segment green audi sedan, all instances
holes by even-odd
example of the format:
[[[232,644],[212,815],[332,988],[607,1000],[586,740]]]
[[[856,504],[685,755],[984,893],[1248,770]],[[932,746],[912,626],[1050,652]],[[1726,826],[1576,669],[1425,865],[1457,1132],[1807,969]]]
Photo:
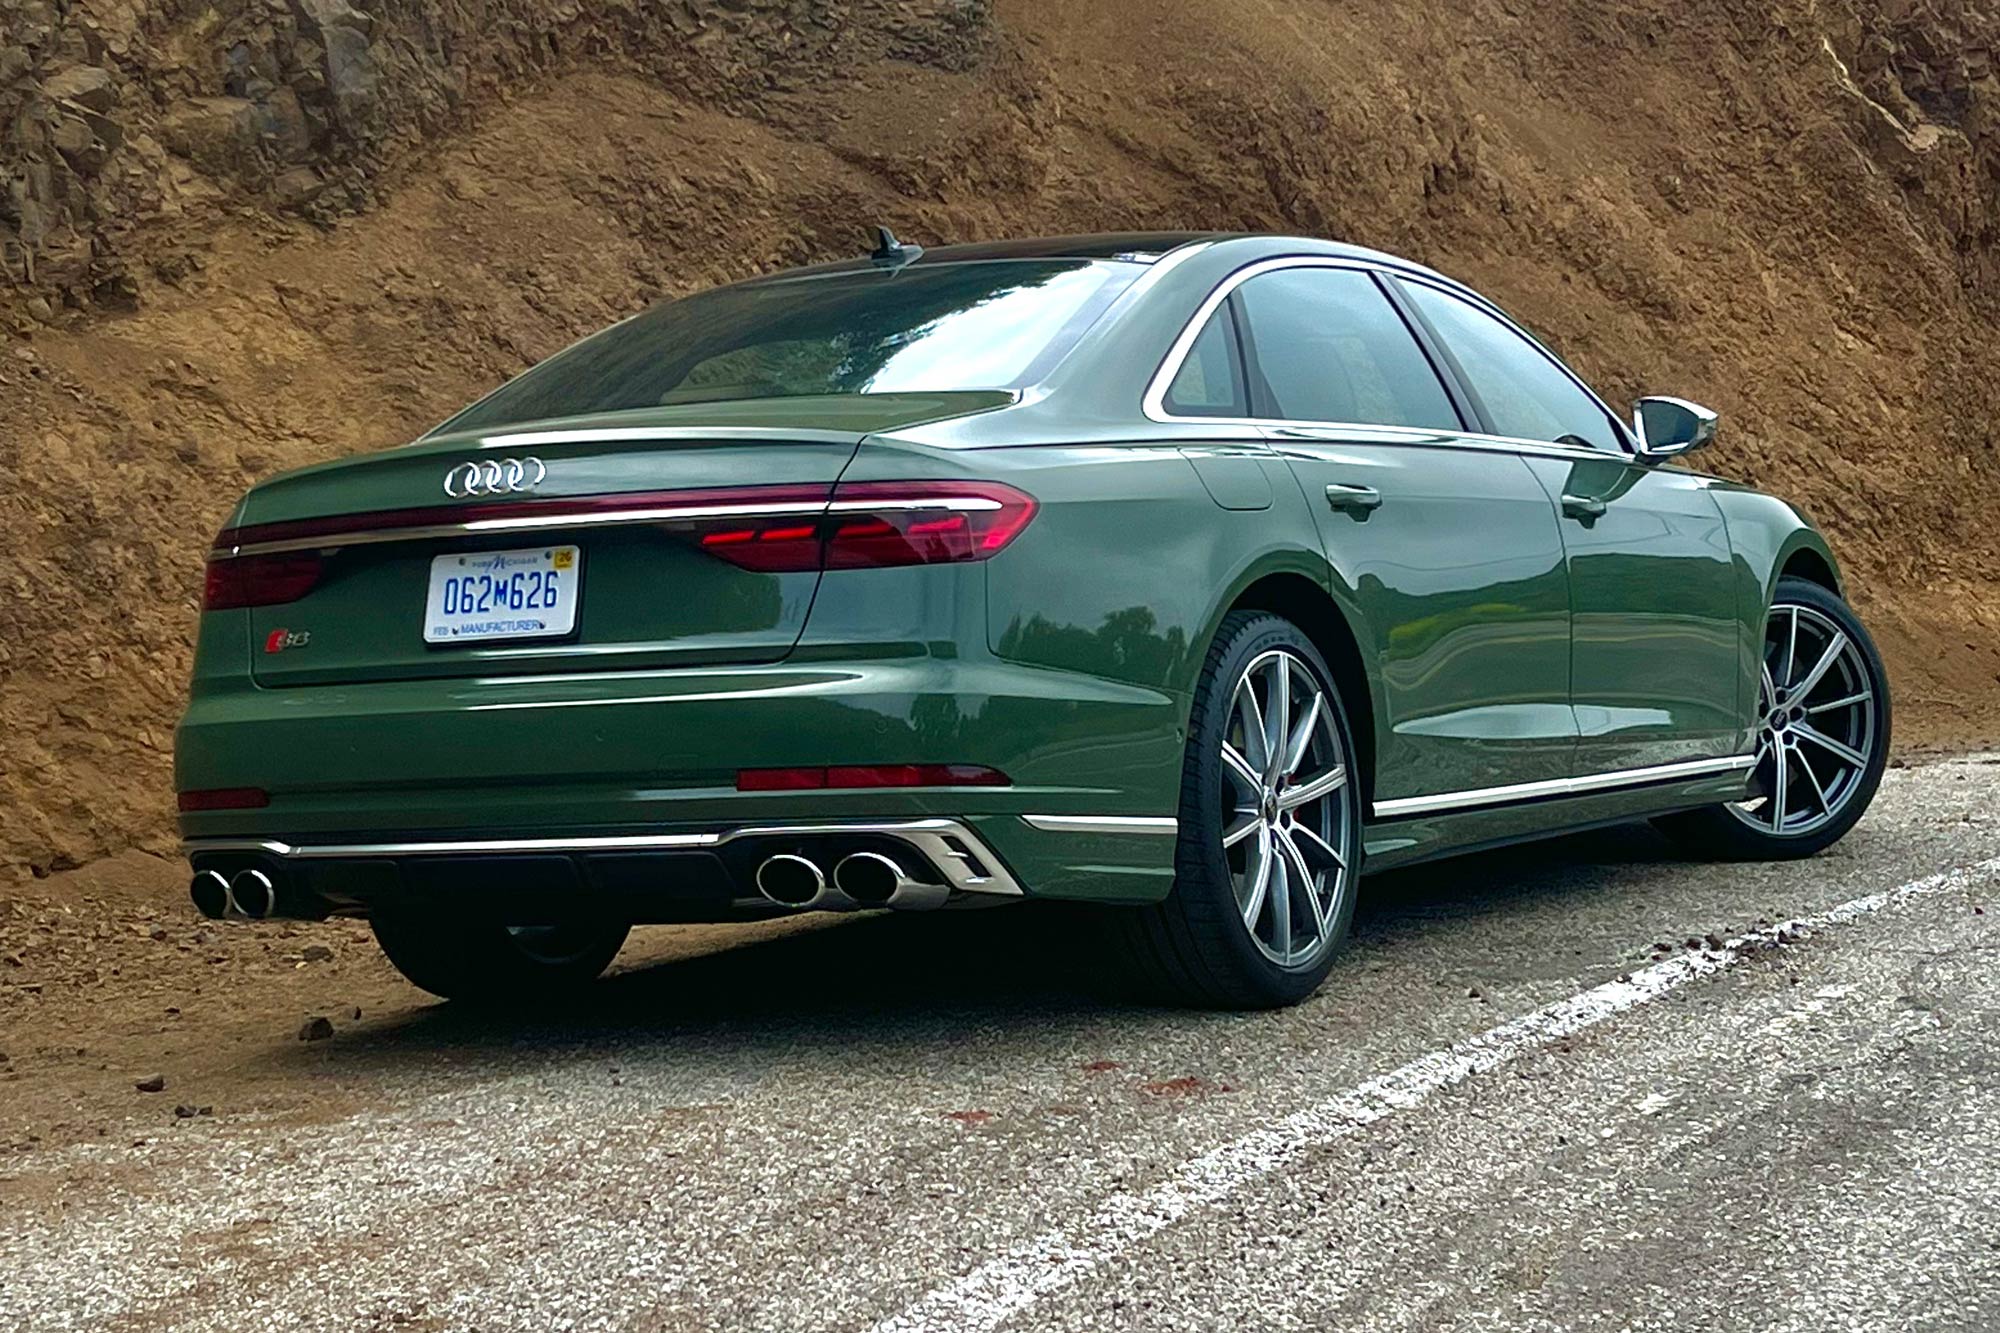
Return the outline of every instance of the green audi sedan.
[[[1349,245],[1274,236],[1139,233],[919,249],[882,230],[873,253],[658,304],[530,369],[410,445],[279,475],[243,498],[210,550],[190,703],[177,735],[176,785],[196,907],[213,918],[365,916],[393,964],[435,995],[490,1000],[542,995],[595,979],[636,923],[733,920],[820,910],[927,910],[1046,898],[1084,902],[1105,946],[1156,993],[1203,1006],[1295,1003],[1322,982],[1348,929],[1362,873],[1579,828],[1645,819],[1718,858],[1803,857],[1845,835],[1870,803],[1885,764],[1891,716],[1884,672],[1820,534],[1786,502],[1683,465],[1715,433],[1715,415],[1679,398],[1643,398],[1628,422],[1489,300],[1426,267]]]

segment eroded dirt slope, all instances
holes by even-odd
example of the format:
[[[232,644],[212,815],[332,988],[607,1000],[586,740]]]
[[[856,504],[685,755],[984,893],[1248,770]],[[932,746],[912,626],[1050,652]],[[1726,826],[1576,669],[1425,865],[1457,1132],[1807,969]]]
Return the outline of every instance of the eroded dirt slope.
[[[1896,674],[1904,737],[1952,743],[2000,732],[2000,507],[1992,430],[2000,373],[1990,337],[2000,286],[1993,246],[1999,166],[1989,48],[2000,26],[1959,4],[1717,0],[1155,0],[774,0],[573,6],[487,0],[217,0],[0,0],[0,251],[13,285],[0,287],[0,652],[0,867],[40,874],[125,848],[171,849],[168,768],[205,540],[244,485],[277,469],[407,439],[468,397],[590,329],[670,292],[854,249],[877,219],[920,241],[1150,226],[1282,229],[1330,235],[1409,253],[1476,283],[1545,333],[1613,398],[1678,391],[1726,413],[1714,469],[1794,496],[1827,527]]]

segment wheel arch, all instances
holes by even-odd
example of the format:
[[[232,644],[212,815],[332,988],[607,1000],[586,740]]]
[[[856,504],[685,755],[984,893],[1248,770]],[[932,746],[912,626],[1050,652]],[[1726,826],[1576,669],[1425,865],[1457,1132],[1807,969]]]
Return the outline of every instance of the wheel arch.
[[[1779,578],[1789,575],[1804,578],[1845,599],[1845,591],[1838,564],[1825,538],[1795,506],[1777,497],[1734,483],[1717,483],[1711,491],[1722,512],[1731,547],[1748,577],[1753,579],[1759,593],[1757,611],[1768,606]]]
[[[1778,568],[1777,578],[1796,577],[1815,584],[1844,599],[1844,592],[1835,566],[1823,543],[1817,545],[1803,540],[1793,544],[1792,549],[1783,558]]]
[[[1361,788],[1364,815],[1372,807],[1376,749],[1376,694],[1360,644],[1347,613],[1322,584],[1295,569],[1262,573],[1239,589],[1223,611],[1256,610],[1278,615],[1298,626],[1327,662],[1348,713]]]

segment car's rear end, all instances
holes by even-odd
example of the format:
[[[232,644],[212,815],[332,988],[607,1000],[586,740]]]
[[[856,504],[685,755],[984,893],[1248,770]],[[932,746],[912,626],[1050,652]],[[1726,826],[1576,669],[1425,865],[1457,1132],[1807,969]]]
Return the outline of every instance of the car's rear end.
[[[177,784],[199,905],[215,914],[319,916],[421,901],[522,923],[558,919],[582,906],[628,920],[697,920],[783,906],[934,906],[954,898],[1023,892],[1003,848],[1050,799],[1119,779],[1052,735],[1127,730],[1168,702],[1154,692],[1064,682],[986,651],[985,571],[1034,525],[1038,498],[1007,480],[1003,454],[901,448],[897,431],[1007,407],[1080,337],[1135,278],[1138,265],[1081,259],[863,269],[739,287],[659,308],[548,361],[413,446],[290,473],[246,496],[211,552],[191,702],[177,739]]]

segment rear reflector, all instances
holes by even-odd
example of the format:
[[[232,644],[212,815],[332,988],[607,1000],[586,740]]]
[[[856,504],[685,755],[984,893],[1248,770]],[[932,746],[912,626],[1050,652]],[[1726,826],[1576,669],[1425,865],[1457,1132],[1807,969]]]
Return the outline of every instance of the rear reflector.
[[[182,812],[194,812],[264,808],[270,804],[270,795],[264,789],[252,787],[209,789],[179,792],[177,798],[178,809]]]
[[[824,515],[729,519],[701,524],[696,532],[703,551],[743,568],[765,573],[908,566],[985,560],[1007,546],[1031,522],[1037,507],[1033,498],[1009,486],[986,482],[865,482],[838,485]]]
[[[837,789],[869,789],[907,787],[996,787],[1010,785],[1010,780],[1000,771],[980,765],[952,764],[903,764],[893,765],[807,767],[740,770],[737,775],[736,788],[744,792]]]
[[[322,558],[314,552],[211,558],[206,567],[202,609],[212,611],[283,604],[303,598],[320,580],[323,568]]]

